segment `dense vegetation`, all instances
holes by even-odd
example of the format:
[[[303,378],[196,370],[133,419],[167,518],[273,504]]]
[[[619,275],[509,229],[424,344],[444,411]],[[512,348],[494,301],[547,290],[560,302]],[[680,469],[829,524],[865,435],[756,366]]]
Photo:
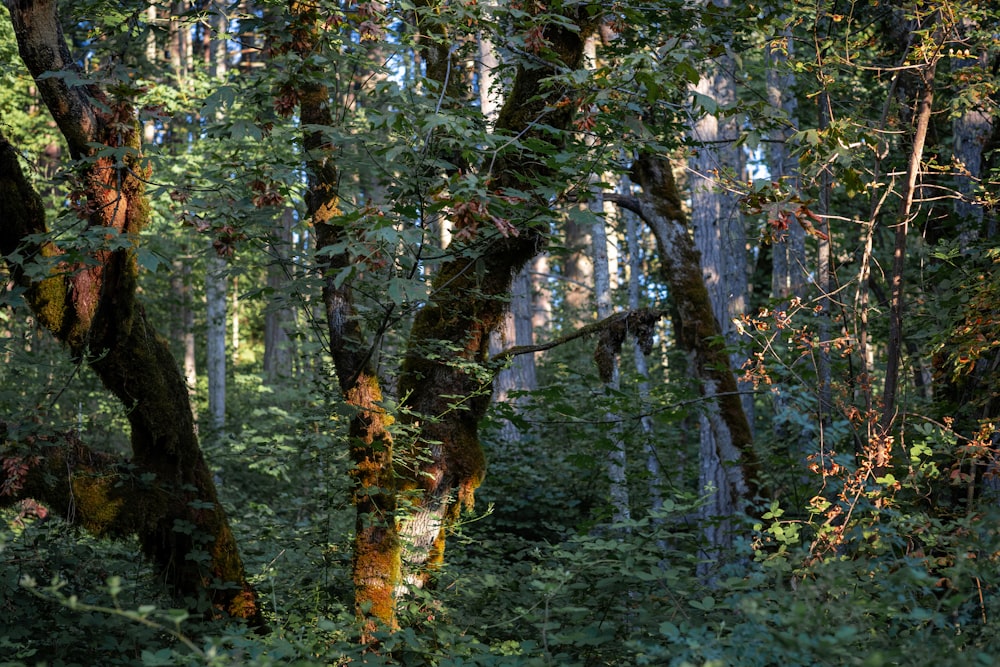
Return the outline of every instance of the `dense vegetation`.
[[[1000,653],[1000,492],[996,419],[1000,416],[999,11],[977,0],[838,2],[405,2],[8,0],[0,25],[0,356],[0,665],[990,665]]]

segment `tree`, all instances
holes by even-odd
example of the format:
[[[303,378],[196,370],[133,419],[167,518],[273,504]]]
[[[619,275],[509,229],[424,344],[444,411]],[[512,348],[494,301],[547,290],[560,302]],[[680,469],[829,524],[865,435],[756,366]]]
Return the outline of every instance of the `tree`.
[[[73,212],[86,223],[79,241],[97,240],[90,250],[61,247],[48,237],[42,202],[24,177],[15,148],[2,138],[3,217],[2,251],[37,320],[65,345],[77,363],[87,363],[119,400],[129,407],[134,475],[123,470],[120,462],[71,442],[25,456],[18,474],[5,485],[14,491],[3,500],[31,497],[50,504],[99,535],[138,535],[145,553],[155,562],[173,593],[211,600],[212,606],[237,617],[260,620],[256,596],[247,581],[235,541],[198,444],[185,383],[165,341],[157,333],[136,298],[136,242],[150,214],[143,184],[150,174],[139,153],[139,129],[129,101],[83,80],[67,48],[53,1],[8,5],[20,52],[68,146],[70,154],[80,165],[73,175],[77,189]],[[64,470],[75,471],[67,481]]]
[[[730,544],[733,534],[732,519],[747,509],[747,501],[753,498],[758,480],[759,465],[747,419],[725,347],[721,343],[721,326],[715,316],[696,248],[687,227],[680,194],[668,161],[659,156],[642,156],[633,167],[633,178],[642,189],[642,197],[614,196],[615,201],[641,217],[649,226],[656,240],[663,280],[668,284],[677,313],[675,324],[678,341],[689,359],[690,371],[697,380],[701,394],[706,400],[701,412],[702,442],[714,443],[715,458],[701,462],[703,487],[711,488],[711,494],[702,511],[710,518],[705,527],[707,543],[717,550]]]
[[[431,300],[415,315],[398,384],[403,403],[420,427],[410,451],[402,453],[412,468],[400,482],[400,491],[416,491],[409,514],[401,523],[400,533],[407,542],[407,580],[417,587],[425,585],[442,561],[448,524],[456,519],[462,507],[470,506],[484,473],[485,463],[477,431],[489,401],[489,382],[475,368],[487,359],[489,334],[500,324],[514,276],[537,254],[546,241],[547,203],[539,192],[532,192],[533,184],[553,172],[544,162],[529,160],[531,141],[555,148],[565,140],[560,134],[568,130],[574,109],[557,105],[565,93],[549,80],[563,68],[573,71],[581,67],[585,35],[595,28],[595,21],[582,6],[545,21],[544,13],[534,19],[540,24],[538,48],[546,63],[519,64],[510,90],[494,124],[497,134],[519,138],[497,153],[488,166],[487,187],[497,196],[527,200],[503,213],[503,199],[490,201],[490,212],[498,228],[452,250],[452,258],[442,264],[431,285]],[[455,229],[466,228],[475,221],[467,218],[456,220]]]

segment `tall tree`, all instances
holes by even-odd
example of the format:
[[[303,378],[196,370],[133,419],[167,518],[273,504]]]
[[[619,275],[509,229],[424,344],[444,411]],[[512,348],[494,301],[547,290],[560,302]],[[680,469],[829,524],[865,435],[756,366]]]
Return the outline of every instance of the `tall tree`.
[[[209,248],[205,277],[206,325],[206,374],[207,378],[209,423],[214,432],[225,428],[226,416],[226,380],[227,358],[226,351],[228,274],[224,248],[217,249],[213,246]],[[210,75],[220,83],[225,80],[229,64],[227,49],[228,18],[221,7],[214,7],[209,16],[208,24],[212,30],[204,32],[204,38],[208,44],[206,51],[207,63]]]
[[[702,408],[701,428],[702,448],[708,442],[712,447],[711,457],[701,459],[700,484],[709,491],[705,504],[703,529],[713,557],[718,557],[716,552],[733,543],[733,519],[745,511],[757,488],[759,467],[748,422],[721,334],[722,328],[715,315],[697,249],[689,232],[680,194],[668,160],[658,156],[641,156],[633,167],[633,179],[643,189],[639,197],[613,196],[615,201],[640,216],[649,226],[656,240],[663,280],[667,284],[676,309],[675,327],[679,344],[689,357],[690,372],[697,379],[702,396],[706,399]]]
[[[697,148],[690,161],[691,225],[715,318],[726,343],[735,346],[740,336],[733,322],[746,312],[749,287],[745,228],[737,196],[730,184],[743,180],[744,161],[741,147],[737,144],[738,130],[735,117],[724,113],[736,104],[735,64],[732,56],[724,51],[733,45],[723,43],[718,46],[722,52],[709,63],[694,90],[697,100],[707,101],[708,107],[693,124],[691,137]],[[731,444],[729,438],[718,439],[719,430],[710,424],[711,412],[699,415],[700,443],[700,489],[708,498],[702,509],[708,543],[715,559],[732,542],[728,518],[738,513],[748,484],[740,469],[731,463],[738,457],[739,441]],[[747,424],[752,430],[753,396],[742,397],[744,419],[749,416]],[[731,7],[729,0],[717,0],[706,4],[706,15]],[[731,354],[731,366],[740,366],[738,353]]]
[[[302,146],[307,171],[306,216],[314,232],[323,279],[323,297],[330,350],[341,395],[352,411],[348,435],[351,458],[354,465],[352,497],[356,510],[352,579],[355,587],[355,603],[358,614],[365,619],[366,637],[380,627],[396,629],[395,591],[400,581],[400,544],[396,527],[395,481],[392,467],[393,439],[388,429],[392,419],[382,405],[382,388],[373,367],[370,343],[365,338],[356,312],[352,282],[337,278],[352,262],[342,243],[348,230],[340,222],[339,171],[336,164],[337,148],[324,134],[336,126],[330,94],[322,68],[326,24],[317,5],[296,0],[290,2],[291,27],[289,48],[303,60],[297,91],[303,133]]]
[[[252,619],[260,618],[256,597],[246,579],[239,553],[197,441],[186,385],[165,341],[158,336],[136,296],[137,270],[135,255],[140,230],[148,222],[149,206],[142,183],[150,173],[141,158],[139,127],[127,94],[111,95],[94,84],[70,85],[82,76],[67,46],[53,0],[7,4],[20,53],[78,165],[74,174],[79,194],[73,206],[90,234],[99,231],[102,242],[79,258],[46,237],[46,221],[41,202],[25,179],[14,147],[0,139],[2,251],[16,280],[27,290],[27,300],[39,322],[67,347],[73,358],[88,364],[111,392],[128,408],[135,473],[128,474],[112,458],[73,447],[48,447],[34,458],[23,479],[13,482],[21,497],[34,497],[65,513],[72,506],[76,520],[96,534],[119,536],[135,534],[173,592],[211,601],[212,605],[232,615]]]
[[[412,492],[412,508],[402,520],[400,531],[407,543],[407,581],[414,586],[426,585],[443,559],[446,532],[463,507],[469,506],[486,470],[477,429],[489,403],[489,382],[477,369],[487,359],[489,335],[501,322],[514,276],[538,253],[548,235],[547,200],[534,186],[553,172],[544,161],[529,158],[531,141],[554,147],[562,143],[575,109],[557,103],[565,96],[562,88],[549,80],[561,71],[581,68],[584,40],[597,21],[585,7],[563,8],[556,19],[545,20],[545,6],[539,6],[535,47],[544,57],[543,62],[520,63],[495,126],[496,133],[520,139],[509,143],[486,165],[488,190],[502,197],[523,198],[526,192],[529,200],[503,215],[504,199],[493,199],[490,212],[497,229],[483,229],[482,237],[452,245],[452,257],[441,266],[431,285],[431,298],[416,316],[409,337],[399,382],[400,394],[412,418],[411,425],[419,425],[417,439],[404,454],[409,469],[400,481],[401,490]]]

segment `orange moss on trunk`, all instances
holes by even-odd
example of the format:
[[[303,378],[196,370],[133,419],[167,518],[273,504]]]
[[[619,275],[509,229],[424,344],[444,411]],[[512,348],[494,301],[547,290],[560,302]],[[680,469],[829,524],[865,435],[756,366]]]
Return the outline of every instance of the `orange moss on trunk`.
[[[134,248],[150,214],[142,180],[149,176],[139,157],[140,139],[131,103],[111,99],[95,86],[68,87],[62,77],[42,77],[45,72],[74,70],[52,2],[43,1],[10,7],[20,52],[79,165],[76,176],[82,196],[76,206],[89,231],[102,230],[107,245],[90,251],[85,262],[58,262],[61,250],[52,243],[37,245],[32,236],[46,232],[43,204],[23,175],[15,149],[0,135],[0,192],[17,194],[21,200],[0,202],[0,249],[8,260],[13,277],[26,289],[26,299],[41,323],[78,358],[87,362],[110,391],[128,407],[135,478],[128,484],[103,475],[74,474],[71,483],[39,486],[37,500],[68,510],[63,514],[100,534],[114,536],[135,533],[172,591],[180,597],[201,600],[207,608],[260,623],[260,613],[196,436],[186,385],[165,341],[157,335],[135,297],[137,276]],[[51,263],[49,276],[34,282],[14,257],[42,258]],[[101,154],[97,147],[124,148],[120,161]],[[45,456],[57,463],[61,458],[49,448]],[[187,523],[191,530],[177,530]]]

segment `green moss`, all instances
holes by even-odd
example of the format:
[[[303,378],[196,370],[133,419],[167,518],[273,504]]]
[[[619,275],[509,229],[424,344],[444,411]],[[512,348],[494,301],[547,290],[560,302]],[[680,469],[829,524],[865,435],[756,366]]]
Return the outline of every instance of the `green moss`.
[[[61,276],[53,276],[36,283],[31,290],[29,298],[31,308],[41,324],[55,336],[60,337],[65,329],[67,322],[67,287],[65,278]]]
[[[120,532],[121,515],[126,503],[126,496],[114,492],[114,487],[120,480],[115,476],[97,476],[92,474],[80,473],[73,476],[71,483],[71,489],[74,506],[71,510],[89,532],[99,537]]]

